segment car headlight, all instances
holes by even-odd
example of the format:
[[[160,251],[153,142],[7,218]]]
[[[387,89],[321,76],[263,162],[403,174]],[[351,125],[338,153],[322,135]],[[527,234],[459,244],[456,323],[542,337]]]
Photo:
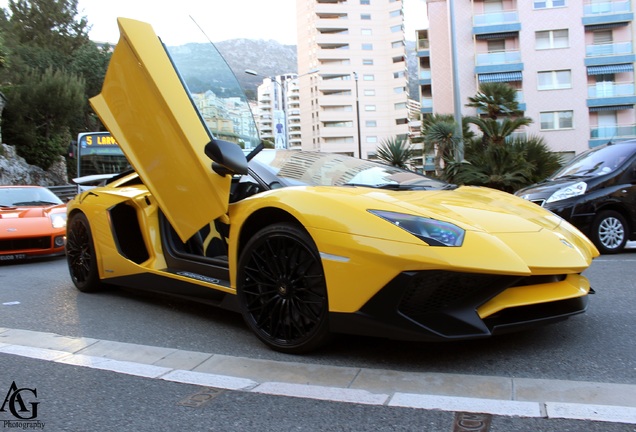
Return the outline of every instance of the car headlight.
[[[561,189],[552,194],[545,202],[548,203],[558,201],[577,196],[582,195],[586,192],[587,187],[587,183],[583,182],[579,182],[577,183]]]
[[[446,246],[457,247],[462,245],[465,233],[464,230],[453,224],[433,219],[393,212],[376,210],[369,210],[369,212],[403,229],[425,242],[431,246]]]
[[[62,228],[66,227],[67,215],[66,213],[52,213],[49,215],[53,228]]]

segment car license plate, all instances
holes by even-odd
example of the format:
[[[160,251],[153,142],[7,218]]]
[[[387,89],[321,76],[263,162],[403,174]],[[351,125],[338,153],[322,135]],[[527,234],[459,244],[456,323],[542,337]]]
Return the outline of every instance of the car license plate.
[[[25,254],[14,254],[10,255],[0,255],[0,261],[4,261],[21,260],[26,258],[28,256]]]

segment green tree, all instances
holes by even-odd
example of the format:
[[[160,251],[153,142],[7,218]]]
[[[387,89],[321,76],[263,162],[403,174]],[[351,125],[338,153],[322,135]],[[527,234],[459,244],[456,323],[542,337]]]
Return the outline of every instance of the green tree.
[[[487,117],[491,119],[496,119],[502,116],[519,115],[518,104],[516,100],[516,89],[508,84],[499,82],[481,83],[476,95],[468,98],[469,103],[465,106],[476,108],[484,112]]]
[[[377,149],[377,155],[379,159],[391,165],[407,169],[409,160],[414,156],[414,152],[412,149],[408,140],[399,136],[397,137],[392,137],[387,139],[383,139],[380,145]]]
[[[425,153],[434,153],[434,159],[435,173],[437,177],[441,177],[443,172],[442,161],[451,160],[456,148],[458,142],[458,138],[456,134],[456,123],[453,121],[437,121],[427,126],[424,135]]]
[[[551,151],[541,136],[532,136],[527,138],[521,137],[511,140],[508,144],[514,153],[522,154],[525,160],[529,162],[532,167],[528,183],[524,186],[542,181],[562,167],[563,162],[560,155]]]
[[[507,118],[500,120],[490,118],[472,117],[467,117],[468,122],[476,125],[482,133],[482,145],[486,146],[491,144],[501,146],[505,143],[506,139],[516,130],[520,127],[532,123],[532,119],[527,117]]]
[[[491,145],[484,149],[479,141],[475,140],[472,145],[466,148],[466,162],[450,162],[448,172],[452,174],[448,180],[455,183],[488,187],[512,193],[521,187],[529,184],[533,168],[531,163],[525,160],[523,153],[519,153],[510,146],[497,146]]]
[[[3,119],[3,137],[6,142],[16,145],[18,153],[31,163],[46,169],[59,155],[64,154],[73,135],[80,131],[98,130],[100,123],[87,104],[87,99],[99,92],[110,56],[107,49],[98,49],[88,38],[89,27],[86,17],[78,17],[77,0],[9,0],[8,8],[0,13],[0,34],[4,39],[8,60],[8,66],[0,69],[1,90],[7,98]]]
[[[89,42],[88,32],[89,30],[87,17],[76,18],[78,14],[77,7],[78,0],[9,0],[10,17],[7,23],[6,31],[17,45],[27,45],[40,47],[71,56],[81,47]]]
[[[61,71],[50,68],[42,72],[33,69],[25,76],[21,82],[6,89],[6,97],[10,102],[4,109],[3,135],[11,137],[7,142],[15,143],[20,153],[29,163],[37,165],[44,169],[48,169],[65,151],[71,139],[69,125],[75,112],[81,111],[86,103],[85,96],[85,86],[83,78]]]
[[[445,178],[450,181],[463,184],[487,186],[512,193],[521,187],[544,179],[561,165],[559,156],[551,152],[540,137],[520,137],[512,138],[512,134],[519,128],[531,123],[532,119],[521,115],[518,108],[515,89],[506,83],[490,83],[481,85],[478,93],[469,99],[469,106],[478,108],[485,112],[484,116],[467,117],[467,122],[476,126],[481,133],[481,137],[473,139],[465,145],[465,155],[466,163],[450,162],[445,170]]]

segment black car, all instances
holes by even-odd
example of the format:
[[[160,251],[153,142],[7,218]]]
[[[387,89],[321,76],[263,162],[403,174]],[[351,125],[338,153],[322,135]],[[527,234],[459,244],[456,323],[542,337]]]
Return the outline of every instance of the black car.
[[[621,251],[628,240],[636,240],[636,140],[616,142],[591,149],[575,158],[549,178],[539,183],[520,190],[515,194],[538,204],[560,216],[574,225],[592,240],[601,253],[609,254]]]

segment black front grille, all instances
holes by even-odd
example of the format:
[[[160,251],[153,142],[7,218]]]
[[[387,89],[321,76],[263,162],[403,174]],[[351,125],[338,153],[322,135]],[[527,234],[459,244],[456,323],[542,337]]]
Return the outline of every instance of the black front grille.
[[[517,281],[519,277],[510,276],[458,273],[443,271],[427,271],[419,273],[412,278],[398,306],[400,312],[416,322],[423,322],[432,314],[469,307],[475,308]]]
[[[46,236],[44,237],[22,238],[16,239],[6,239],[0,240],[0,251],[32,250],[43,249],[50,249],[52,246],[52,241],[51,237]]]

